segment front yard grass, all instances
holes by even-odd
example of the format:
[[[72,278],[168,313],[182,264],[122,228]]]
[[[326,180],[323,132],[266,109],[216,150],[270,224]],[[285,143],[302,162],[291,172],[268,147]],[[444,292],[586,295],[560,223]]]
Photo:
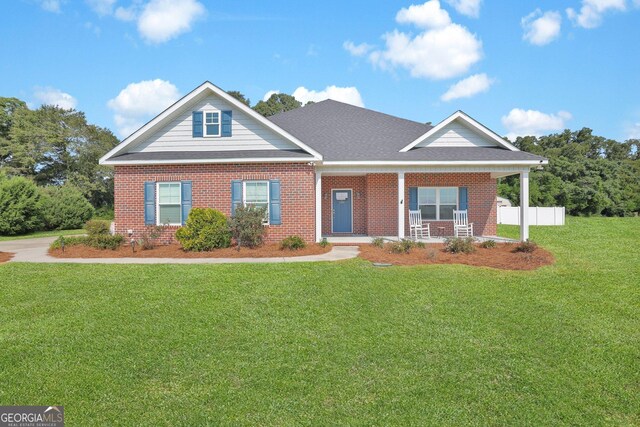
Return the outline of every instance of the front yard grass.
[[[569,218],[566,227],[533,227],[532,239],[555,253],[557,264],[526,273],[453,265],[377,268],[361,259],[337,263],[210,265],[84,265],[7,263],[0,266],[0,405],[64,405],[68,425],[537,425],[640,425],[640,218]],[[516,236],[518,227],[500,227],[501,235]]]
[[[0,242],[3,241],[18,240],[35,238],[46,237],[55,237],[63,235],[65,236],[70,235],[79,235],[87,233],[84,229],[75,229],[73,230],[62,230],[42,231],[34,232],[26,234],[14,236],[10,236],[0,235]]]

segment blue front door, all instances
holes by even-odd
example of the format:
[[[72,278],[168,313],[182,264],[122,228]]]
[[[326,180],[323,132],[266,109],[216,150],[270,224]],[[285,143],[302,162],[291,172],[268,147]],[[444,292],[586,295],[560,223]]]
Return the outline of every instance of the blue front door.
[[[332,190],[332,200],[333,222],[332,232],[337,233],[352,233],[352,190]]]

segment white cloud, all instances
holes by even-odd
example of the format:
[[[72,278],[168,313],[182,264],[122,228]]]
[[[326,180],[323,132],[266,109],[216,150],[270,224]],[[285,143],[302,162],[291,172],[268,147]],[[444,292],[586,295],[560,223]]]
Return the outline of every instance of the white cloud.
[[[362,56],[366,54],[372,50],[375,47],[367,43],[363,43],[356,45],[351,41],[345,41],[343,44],[343,48],[348,51],[351,55],[356,56]]]
[[[193,22],[204,15],[206,11],[204,6],[196,0],[151,0],[144,7],[137,23],[139,33],[141,34],[142,38],[151,43],[162,43],[176,37],[181,34],[190,30]]]
[[[549,114],[534,110],[525,110],[518,108],[514,108],[505,116],[501,118],[502,123],[508,132],[507,137],[513,141],[517,136],[539,136],[545,133],[562,130],[566,128],[566,122],[570,120],[572,116],[569,112],[561,111],[555,114]]]
[[[125,88],[114,98],[108,101],[107,106],[114,111],[114,118],[119,134],[124,137],[129,135],[140,127],[151,118],[156,115],[175,102],[181,96],[175,85],[167,81],[159,79],[155,79],[130,84]]]
[[[403,24],[413,24],[422,28],[442,28],[452,23],[448,13],[440,7],[440,4],[438,0],[430,0],[421,5],[412,5],[407,8],[403,8],[396,14],[396,22]]]
[[[117,0],[85,0],[89,5],[97,14],[102,15],[108,15],[112,14],[114,6]]]
[[[304,104],[310,101],[319,102],[328,99],[330,99],[362,107],[365,107],[360,94],[356,87],[338,87],[333,85],[325,88],[324,90],[320,91],[309,90],[302,86],[297,88],[292,94],[296,99]]]
[[[374,66],[385,70],[401,67],[407,69],[413,77],[436,79],[444,79],[458,76],[467,72],[471,66],[480,60],[482,56],[482,42],[465,27],[451,22],[448,13],[440,8],[439,0],[430,0],[419,6],[413,6],[399,11],[396,18],[400,22],[409,22],[428,29],[414,36],[397,30],[387,33],[383,36],[386,44],[385,49],[372,51],[369,55],[369,60]]]
[[[478,18],[479,16],[482,0],[446,0],[448,4],[454,7],[458,13],[465,15],[472,18]]]
[[[133,5],[127,8],[121,7],[116,8],[114,13],[114,17],[118,20],[128,22],[133,21],[137,18],[138,12],[137,8]]]
[[[61,0],[40,0],[40,6],[46,11],[50,12],[57,13],[61,12]]]
[[[488,91],[490,87],[494,82],[494,80],[490,78],[484,73],[482,74],[476,74],[468,77],[452,85],[441,97],[441,101],[449,101],[461,98],[468,98],[480,93]]]
[[[626,139],[640,139],[640,122],[636,122],[628,126],[626,132]]]
[[[610,11],[624,11],[626,8],[626,0],[582,0],[582,6],[578,12],[572,8],[566,9],[567,16],[576,25],[588,29],[597,28],[602,22],[602,18],[604,14]]]
[[[521,19],[521,25],[524,31],[523,35],[523,39],[534,45],[542,46],[547,44],[558,38],[560,34],[562,18],[560,13],[556,11],[548,11],[544,13],[538,8],[534,12]]]
[[[272,95],[280,93],[280,91],[278,90],[271,90],[267,92],[266,92],[262,99],[265,103]]]
[[[60,90],[50,87],[44,87],[42,88],[35,88],[34,92],[34,96],[42,105],[55,105],[64,109],[75,109],[78,100],[71,95]]]

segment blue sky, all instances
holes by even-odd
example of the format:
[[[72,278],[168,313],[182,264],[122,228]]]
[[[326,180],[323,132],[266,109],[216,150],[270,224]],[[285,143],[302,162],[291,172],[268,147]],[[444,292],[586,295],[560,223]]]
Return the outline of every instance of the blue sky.
[[[597,134],[619,140],[640,137],[640,0],[493,1],[489,0],[373,1],[322,1],[88,0],[13,0],[0,2],[0,96],[17,96],[34,107],[47,102],[84,111],[90,122],[110,128],[121,138],[207,79],[226,90],[240,90],[254,103],[273,90],[296,94],[303,101],[330,97],[421,122],[438,122],[460,108],[501,135],[540,134],[589,126]]]

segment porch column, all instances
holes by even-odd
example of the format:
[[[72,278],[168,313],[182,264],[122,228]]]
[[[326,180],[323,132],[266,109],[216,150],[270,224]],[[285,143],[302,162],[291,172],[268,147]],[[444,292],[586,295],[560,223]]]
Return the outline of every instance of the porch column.
[[[405,236],[405,211],[404,207],[405,183],[405,179],[404,172],[398,172],[398,238],[402,240]]]
[[[520,173],[520,240],[523,241],[529,239],[529,171],[527,170]]]
[[[316,242],[319,243],[322,238],[322,197],[321,176],[321,172],[316,170],[315,193],[315,234]]]

